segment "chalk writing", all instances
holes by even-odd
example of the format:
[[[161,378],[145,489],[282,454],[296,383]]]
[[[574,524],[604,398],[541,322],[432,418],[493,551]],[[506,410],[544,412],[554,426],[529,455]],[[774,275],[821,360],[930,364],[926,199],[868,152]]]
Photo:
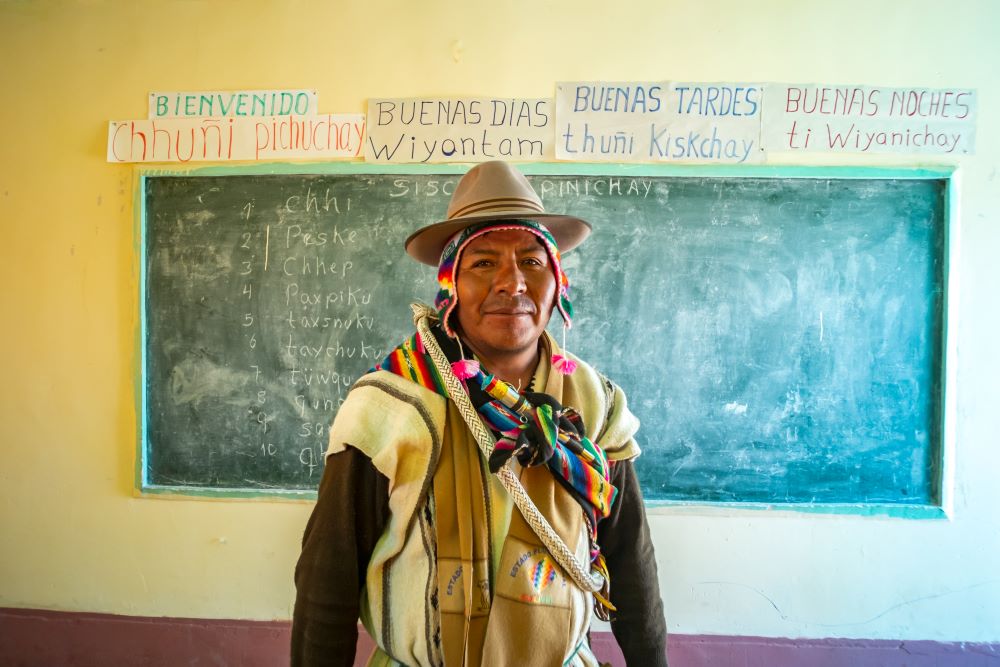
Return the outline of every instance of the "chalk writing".
[[[303,394],[299,394],[295,396],[294,401],[299,417],[305,417],[307,409],[313,411],[313,414],[319,412],[334,413],[339,406],[339,403],[329,398],[312,398]],[[342,379],[345,386],[349,387],[353,382],[353,378],[345,375]]]
[[[311,246],[323,246],[329,243],[333,245],[344,245],[356,243],[358,236],[358,231],[353,229],[341,233],[341,229],[335,224],[329,231],[303,232],[301,225],[294,224],[288,226],[286,230],[286,248],[290,248],[294,245]]]
[[[306,306],[321,306],[328,309],[332,306],[339,305],[361,306],[371,304],[372,292],[361,287],[348,287],[337,290],[325,292],[319,292],[300,290],[299,283],[287,283],[285,290],[285,305],[298,304]]]
[[[245,311],[239,324],[247,349],[244,353],[251,359],[255,358],[258,345],[258,337],[261,333],[258,311],[259,295],[254,295],[255,276],[264,262],[258,259],[258,253],[262,257],[268,253],[270,225],[265,223],[263,229],[256,225],[254,210],[254,200],[249,200],[240,210],[239,218],[243,221],[243,230],[239,234],[239,242],[235,251],[239,266],[237,286],[242,285],[242,289],[238,297],[245,297]],[[251,364],[254,374],[254,379],[245,403],[236,410],[244,409],[251,421],[250,433],[239,433],[244,429],[236,429],[235,435],[244,442],[244,447],[236,452],[253,458],[259,455],[263,457],[274,457],[278,450],[272,441],[274,434],[268,432],[276,416],[268,411],[268,391],[262,379],[259,364]]]
[[[172,356],[161,363],[169,379],[168,403],[156,415],[165,414],[160,439],[186,440],[185,454],[168,462],[181,464],[188,455],[200,462],[199,472],[171,473],[161,461],[153,478],[170,484],[180,480],[204,485],[267,486],[280,477],[282,484],[311,489],[322,470],[330,422],[355,381],[385,356],[388,348],[404,338],[408,300],[432,290],[401,290],[400,284],[412,286],[422,270],[407,262],[401,275],[383,261],[388,243],[398,248],[400,214],[381,220],[363,202],[372,195],[365,180],[299,176],[288,179],[288,187],[233,188],[229,179],[174,179],[152,194],[150,200],[176,213],[152,224],[158,249],[153,281],[177,291],[158,297],[151,318],[156,341],[172,340],[156,349]],[[391,178],[384,178],[376,199],[390,202]],[[385,312],[399,312],[398,321],[388,322]],[[185,182],[175,194],[174,183]]]
[[[317,256],[289,256],[282,261],[281,266],[282,273],[287,276],[307,275],[328,276],[344,279],[353,267],[353,262],[348,260],[340,263],[333,261],[328,262]]]
[[[290,310],[285,321],[291,330],[297,328],[306,329],[325,329],[329,328],[346,330],[366,328],[371,330],[374,324],[374,318],[356,313],[348,318],[314,314],[297,314]]]
[[[385,354],[385,350],[380,342],[362,340],[359,345],[346,345],[339,340],[331,344],[324,344],[314,345],[295,338],[290,334],[282,348],[287,358],[293,359],[299,357],[311,360],[341,358],[352,359],[356,358],[372,360],[372,364],[380,360]]]
[[[653,182],[650,178],[610,177],[567,177],[554,180],[544,177],[535,177],[533,185],[543,200],[549,197],[553,197],[634,196],[645,198],[650,194]],[[400,177],[393,180],[389,196],[393,198],[449,198],[458,179],[441,180],[420,180]]]
[[[579,308],[574,350],[608,364],[608,372],[638,397],[631,407],[647,426],[645,465],[638,473],[650,496],[671,499],[770,502],[928,502],[934,498],[935,422],[938,386],[947,186],[913,179],[651,177],[617,169],[611,174],[529,176],[548,210],[572,212],[595,223],[594,240],[565,257]],[[149,484],[230,488],[315,489],[323,468],[329,424],[349,390],[393,346],[412,334],[408,303],[434,297],[434,271],[407,258],[400,242],[421,225],[443,218],[456,174],[407,174],[397,173],[193,175],[148,176],[144,180],[143,416]],[[616,325],[640,313],[643,335],[665,342],[652,352]],[[702,106],[691,105],[692,115],[735,108],[716,97],[712,110],[706,86]],[[680,378],[687,385],[656,383],[653,376]],[[676,109],[678,97],[663,97],[664,105]]]

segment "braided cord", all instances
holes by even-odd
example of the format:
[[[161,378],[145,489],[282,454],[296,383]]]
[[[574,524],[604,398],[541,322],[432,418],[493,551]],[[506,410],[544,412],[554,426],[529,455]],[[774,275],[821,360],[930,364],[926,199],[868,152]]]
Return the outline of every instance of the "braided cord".
[[[509,467],[509,462],[497,472],[497,476],[532,529],[555,559],[582,590],[593,593],[601,591],[606,579],[601,574],[584,567],[539,511],[514,473]],[[429,307],[422,304],[412,304],[413,318],[425,348],[443,380],[449,396],[455,403],[463,419],[471,431],[479,447],[488,460],[496,444],[493,435],[483,423],[471,402],[463,386],[453,372],[447,358],[430,329],[428,319],[436,313]]]

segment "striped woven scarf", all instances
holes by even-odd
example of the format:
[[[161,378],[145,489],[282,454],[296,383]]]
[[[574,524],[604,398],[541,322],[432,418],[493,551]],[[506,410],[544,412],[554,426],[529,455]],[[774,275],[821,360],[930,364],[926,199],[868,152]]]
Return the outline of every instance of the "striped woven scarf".
[[[598,521],[608,516],[618,492],[610,482],[608,463],[604,452],[585,436],[582,418],[574,409],[560,405],[553,397],[540,392],[520,394],[511,385],[481,370],[463,382],[483,421],[499,436],[489,462],[490,469],[494,473],[514,455],[523,466],[546,465],[556,479],[580,505],[588,522],[592,561],[603,570],[603,561],[596,542]],[[390,352],[373,370],[385,370],[410,380],[447,398],[444,383],[424,347],[418,333]],[[435,326],[433,333],[450,362],[460,359],[459,346]]]

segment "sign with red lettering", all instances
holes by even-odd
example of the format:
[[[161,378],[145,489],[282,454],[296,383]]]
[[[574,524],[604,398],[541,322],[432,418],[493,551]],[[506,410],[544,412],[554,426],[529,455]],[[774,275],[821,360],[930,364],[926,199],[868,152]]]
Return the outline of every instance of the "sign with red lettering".
[[[977,99],[975,90],[960,88],[892,88],[872,86],[841,86],[806,84],[770,84],[766,87],[763,120],[763,140],[767,152],[904,153],[961,155],[974,153]]]
[[[276,116],[253,118],[227,117],[199,118],[164,118],[148,120],[110,121],[108,134],[107,161],[114,162],[260,161],[278,158],[305,159],[347,159],[360,157],[365,135],[365,120],[362,114],[323,114],[307,116]]]

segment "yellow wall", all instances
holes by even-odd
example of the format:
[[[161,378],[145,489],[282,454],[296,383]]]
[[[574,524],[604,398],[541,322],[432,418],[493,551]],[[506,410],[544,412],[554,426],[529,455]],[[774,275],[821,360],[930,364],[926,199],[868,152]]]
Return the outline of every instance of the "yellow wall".
[[[268,619],[289,617],[293,594],[291,575],[309,503],[133,498],[137,386],[138,243],[133,218],[133,167],[105,163],[107,120],[145,117],[148,91],[315,87],[323,112],[361,112],[367,97],[488,94],[531,97],[551,96],[556,81],[585,79],[634,80],[772,81],[975,87],[980,93],[977,155],[952,162],[894,156],[836,157],[837,164],[956,164],[960,175],[959,303],[952,329],[959,353],[954,387],[957,391],[955,510],[951,521],[781,515],[736,511],[662,510],[652,516],[671,631],[792,636],[839,636],[982,640],[1000,640],[1000,571],[993,563],[1000,548],[996,398],[1000,219],[997,127],[1000,6],[989,0],[886,2],[602,1],[415,2],[84,0],[73,2],[2,0],[0,4],[0,239],[0,349],[4,372],[0,392],[0,605],[147,615]],[[828,165],[833,158],[812,156],[800,161]]]

